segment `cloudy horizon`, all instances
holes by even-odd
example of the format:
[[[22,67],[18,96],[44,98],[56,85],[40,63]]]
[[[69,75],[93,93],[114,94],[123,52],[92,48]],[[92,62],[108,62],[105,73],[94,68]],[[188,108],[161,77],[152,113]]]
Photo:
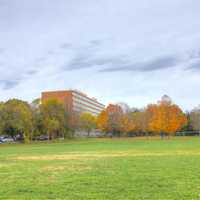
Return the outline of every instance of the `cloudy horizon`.
[[[200,104],[200,99],[197,92],[200,87],[200,26],[199,17],[200,1],[196,0],[149,0],[136,1],[132,0],[84,0],[60,0],[56,1],[44,0],[0,0],[0,78],[0,100],[4,101],[10,98],[18,98],[29,101],[39,97],[42,91],[72,89],[77,89],[96,98],[104,104],[111,102],[126,102],[132,107],[143,107],[160,99],[163,94],[169,95],[175,103],[185,110],[189,110]]]

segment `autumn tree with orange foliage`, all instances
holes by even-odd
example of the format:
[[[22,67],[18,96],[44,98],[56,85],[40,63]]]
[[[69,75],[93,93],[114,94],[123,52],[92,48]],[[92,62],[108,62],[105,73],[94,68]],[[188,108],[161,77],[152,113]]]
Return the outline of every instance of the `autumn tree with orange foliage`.
[[[148,131],[149,126],[148,126],[150,118],[150,113],[148,113],[144,108],[143,110],[139,110],[134,112],[132,112],[132,120],[134,124],[135,128],[134,130],[135,134],[133,135],[148,135],[149,129]]]
[[[110,104],[106,109],[102,111],[98,118],[98,127],[104,132],[108,133],[112,133],[112,135],[122,135],[126,136],[131,135],[141,135],[158,134],[156,135],[162,134],[173,135],[187,125],[187,117],[183,112],[177,105],[173,104],[171,100],[168,96],[164,95],[161,100],[156,104],[152,104],[148,105],[146,109],[138,110],[132,111],[134,110],[129,109],[123,112],[121,106],[117,105]]]
[[[121,122],[123,115],[123,111],[121,107],[119,105],[109,104],[106,109],[102,111],[98,117],[97,123],[99,128],[103,131],[107,133],[112,133],[112,135],[120,135],[121,129]]]
[[[104,109],[99,115],[97,119],[97,126],[101,131],[106,132],[107,132],[109,128],[108,127],[108,116],[106,111]]]
[[[123,135],[127,136],[130,133],[135,131],[136,129],[136,125],[133,118],[132,113],[126,113],[121,117],[120,124],[120,132],[124,134]]]
[[[166,95],[164,96],[163,96],[162,100],[156,104],[152,104],[147,107],[146,111],[150,117],[149,123],[148,126],[149,131],[153,132],[157,134],[162,134],[173,135],[187,124],[187,118],[186,116],[178,106],[172,103],[170,99]]]

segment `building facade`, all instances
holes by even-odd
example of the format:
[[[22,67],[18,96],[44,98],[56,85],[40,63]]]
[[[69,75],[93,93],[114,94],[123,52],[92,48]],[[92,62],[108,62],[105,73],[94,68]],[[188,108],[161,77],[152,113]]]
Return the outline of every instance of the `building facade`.
[[[96,99],[88,97],[87,95],[79,91],[75,90],[67,90],[65,91],[55,91],[43,92],[42,95],[42,103],[48,100],[53,99],[54,99],[63,104],[64,108],[69,112],[80,113],[84,112],[88,112],[96,116],[101,113],[101,112],[105,107],[103,104],[99,103]]]

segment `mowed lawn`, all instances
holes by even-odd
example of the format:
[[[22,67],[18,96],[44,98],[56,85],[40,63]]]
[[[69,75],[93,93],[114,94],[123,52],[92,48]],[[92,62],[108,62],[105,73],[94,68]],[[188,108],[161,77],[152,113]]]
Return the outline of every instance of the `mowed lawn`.
[[[140,200],[144,199],[151,200],[169,200],[200,199],[200,137],[179,137],[162,140],[158,138],[150,139],[143,138],[109,139],[83,139],[66,141],[54,143],[21,144],[5,145],[0,145],[0,199],[28,199],[26,200],[35,199],[37,200],[42,199],[91,200],[132,200],[136,199]]]

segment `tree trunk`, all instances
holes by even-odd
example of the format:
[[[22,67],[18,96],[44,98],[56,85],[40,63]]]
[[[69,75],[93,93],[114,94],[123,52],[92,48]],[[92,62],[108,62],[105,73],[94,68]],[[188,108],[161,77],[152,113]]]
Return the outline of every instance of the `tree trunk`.
[[[50,141],[50,132],[48,130],[48,141]]]
[[[160,135],[161,139],[164,139],[164,133],[162,132],[160,132]]]
[[[87,137],[91,136],[90,135],[90,131],[88,129],[87,133]]]

